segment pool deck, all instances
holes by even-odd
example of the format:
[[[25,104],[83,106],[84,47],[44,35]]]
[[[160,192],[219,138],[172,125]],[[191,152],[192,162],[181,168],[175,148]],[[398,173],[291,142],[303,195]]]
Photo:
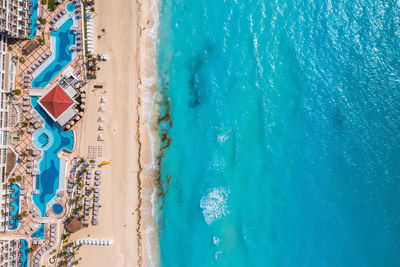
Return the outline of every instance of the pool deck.
[[[42,156],[41,160],[37,162],[39,164],[41,173],[35,178],[40,182],[36,186],[38,193],[33,196],[34,203],[39,209],[42,217],[44,217],[47,211],[52,205],[54,203],[60,200],[59,194],[63,194],[63,192],[65,181],[65,160],[58,157],[59,152],[65,150],[72,152],[74,145],[73,131],[64,132],[46,113],[40,106],[37,101],[37,98],[32,97],[31,100],[32,106],[38,111],[45,122],[44,126],[48,133],[52,136],[53,140],[51,146],[41,152]],[[36,131],[43,131],[40,129]]]
[[[24,63],[19,63],[19,73],[26,74],[28,69],[47,51],[52,52],[52,55],[39,66],[34,72],[31,76],[31,81],[38,76],[43,69],[49,65],[54,61],[55,57],[51,47],[52,39],[50,34],[51,32],[48,27],[50,19],[61,10],[64,9],[64,5],[60,5],[53,12],[49,12],[47,8],[43,8],[43,17],[47,22],[44,28],[43,32],[43,37],[41,33],[36,35],[44,38],[45,44],[40,46],[27,56],[23,56],[25,60]],[[82,53],[73,53],[72,61],[67,66],[72,66],[76,75],[78,79],[85,79],[85,69],[82,63],[84,59]],[[24,81],[22,76],[16,76],[16,86],[23,89]],[[64,22],[74,16],[68,13],[55,24]],[[79,20],[74,19],[73,27],[75,27],[79,30],[82,30],[82,26]],[[63,70],[61,70],[52,80],[49,84],[53,84],[55,80],[59,77]],[[66,0],[65,3],[69,3]],[[54,45],[54,39],[53,41],[53,47]],[[23,45],[26,41],[21,44]],[[37,71],[40,69],[41,71]]]
[[[46,60],[33,72],[32,77],[33,77],[33,81],[56,60],[57,48],[57,37],[55,36],[55,32],[59,31],[59,30],[68,20],[72,20],[72,24],[71,27],[79,28],[79,24],[77,19],[75,15],[72,14],[74,13],[68,13],[59,19],[54,25],[58,30],[50,34],[50,48],[51,53],[50,57]],[[72,50],[71,55],[73,61],[77,57],[77,52]],[[62,71],[61,69],[60,72]]]
[[[49,201],[48,208],[56,201],[64,207],[64,211],[58,215],[52,213],[50,208],[49,217],[41,217],[40,211],[34,203],[32,193],[36,191],[35,177],[40,163],[40,157],[44,154],[34,146],[32,142],[32,132],[28,133],[28,127],[24,127],[20,124],[16,125],[10,125],[10,135],[18,136],[21,140],[10,140],[10,145],[17,156],[17,162],[9,178],[14,178],[21,176],[23,180],[15,182],[20,188],[20,197],[19,210],[27,212],[28,215],[19,220],[17,229],[12,231],[8,231],[2,235],[2,239],[10,240],[13,239],[19,240],[24,238],[30,245],[36,238],[31,235],[40,228],[44,223],[43,241],[39,245],[37,250],[29,256],[35,257],[40,249],[53,244],[52,249],[59,244],[60,240],[59,236],[64,229],[62,221],[65,215],[67,203],[69,196],[64,194]],[[16,106],[22,121],[28,121],[27,116],[33,116],[33,122],[39,128],[44,128],[44,120],[42,119],[31,105],[26,105],[24,97],[30,94],[29,89],[24,88],[24,79],[23,75],[27,74],[27,70],[47,51],[51,51],[51,39],[49,27],[49,20],[63,8],[70,1],[64,1],[64,3],[58,6],[53,12],[49,12],[46,8],[42,8],[42,12],[41,16],[47,21],[45,27],[37,32],[36,36],[45,39],[45,45],[40,45],[32,52],[28,55],[22,55],[22,48],[29,40],[23,41],[16,45],[11,53],[24,59],[23,63],[18,61],[16,65],[13,85],[13,89],[17,89],[21,91],[21,95],[14,95],[11,101],[13,106]],[[80,80],[86,81],[85,73],[83,52],[76,53],[70,63],[63,69],[50,81],[48,87],[55,83],[66,68],[71,69],[72,73]],[[69,163],[74,158],[78,156],[79,146],[79,142],[75,142],[72,152],[60,151],[57,156],[60,160],[60,176],[71,176],[69,168]],[[56,239],[51,242],[50,234],[48,229],[50,224],[56,225]],[[73,128],[73,135],[79,137],[81,132],[82,123],[80,120]],[[57,189],[62,192],[65,188],[65,180],[60,178]],[[80,18],[79,21],[74,21],[74,27],[82,31],[82,22]],[[45,251],[42,257],[49,257],[49,251]],[[29,75],[30,82],[32,82],[33,76]],[[40,154],[36,157],[29,154]],[[64,20],[70,19],[68,15]],[[21,111],[23,107],[27,110]]]

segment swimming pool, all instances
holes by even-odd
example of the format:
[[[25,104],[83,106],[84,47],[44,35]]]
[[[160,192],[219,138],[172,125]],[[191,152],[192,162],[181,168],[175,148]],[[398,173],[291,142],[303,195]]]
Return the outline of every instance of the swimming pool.
[[[36,238],[44,239],[45,225],[43,222],[38,229],[31,235],[31,237]]]
[[[10,186],[10,190],[15,192],[13,193],[10,192],[10,206],[10,207],[14,207],[12,211],[10,210],[9,214],[13,216],[13,219],[10,219],[9,222],[10,226],[9,227],[10,230],[14,230],[17,229],[19,222],[19,221],[16,217],[16,216],[19,212],[19,208],[20,188],[17,184],[11,183]],[[11,200],[12,198],[13,200],[12,202]]]
[[[20,239],[20,243],[22,246],[19,250],[19,262],[20,262],[22,267],[27,267],[28,265],[28,242],[24,239]]]
[[[31,1],[33,5],[28,9],[31,11],[32,11],[32,15],[28,18],[32,21],[32,24],[30,24],[29,28],[31,31],[31,32],[28,36],[29,39],[31,39],[35,38],[37,30],[37,22],[38,4],[38,0],[29,0]]]
[[[74,3],[72,2],[71,2],[66,5],[66,9],[68,12],[72,12],[75,11],[76,7]]]
[[[65,15],[54,25],[57,29],[57,30],[50,32],[50,49],[52,52],[51,56],[32,74],[33,78],[32,84],[32,88],[43,88],[56,76],[76,57],[77,53],[76,51],[71,51],[70,47],[75,44],[75,33],[71,29],[71,27],[78,27],[78,20],[73,13],[68,11],[69,12]]]
[[[65,171],[63,168],[65,168],[64,162],[58,157],[58,153],[62,150],[73,151],[74,142],[73,131],[69,131],[65,132],[60,128],[56,122],[51,119],[38,103],[38,97],[31,97],[31,103],[34,108],[45,121],[45,129],[50,132],[53,138],[53,141],[47,149],[42,151],[42,157],[39,163],[40,174],[36,176],[36,187],[39,191],[39,194],[33,195],[33,201],[40,211],[42,217],[44,217],[46,212],[51,206],[52,203],[56,197],[57,192],[63,190]]]
[[[54,142],[54,138],[53,134],[49,130],[45,128],[42,128],[35,131],[32,136],[32,142],[35,147],[40,150],[47,150],[52,146]]]
[[[57,203],[53,205],[52,210],[54,214],[58,215],[62,213],[63,211],[63,206],[60,204]]]

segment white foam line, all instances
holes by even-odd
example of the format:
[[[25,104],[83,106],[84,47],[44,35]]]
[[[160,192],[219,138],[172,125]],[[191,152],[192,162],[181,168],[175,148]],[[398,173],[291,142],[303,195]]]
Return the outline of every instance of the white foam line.
[[[150,8],[153,24],[152,28],[148,31],[147,35],[152,41],[152,45],[149,47],[142,48],[144,53],[146,63],[151,63],[154,69],[154,76],[148,77],[142,77],[142,86],[144,94],[141,96],[142,104],[140,112],[142,118],[145,124],[146,130],[150,143],[150,162],[143,166],[143,177],[147,177],[149,179],[155,179],[153,177],[157,170],[157,155],[159,151],[158,146],[158,132],[155,124],[154,116],[158,116],[157,112],[157,99],[158,97],[157,92],[154,92],[154,88],[157,84],[158,79],[157,75],[156,54],[159,17],[159,0],[152,0]],[[156,255],[153,255],[152,246],[153,242],[157,242],[155,233],[156,229],[151,226],[147,226],[145,230],[146,238],[147,266],[157,266]],[[155,224],[157,197],[156,193],[157,187],[153,186],[150,198],[151,206],[151,214],[154,224]]]

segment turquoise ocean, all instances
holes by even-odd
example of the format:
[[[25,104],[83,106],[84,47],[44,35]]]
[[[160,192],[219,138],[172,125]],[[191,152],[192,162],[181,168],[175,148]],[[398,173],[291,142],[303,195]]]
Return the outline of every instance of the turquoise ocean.
[[[344,267],[400,267],[400,2],[376,0],[312,0],[160,0],[159,39],[157,50],[158,90],[162,97],[159,132],[161,138],[160,173],[156,219],[159,235],[161,266],[199,266]]]

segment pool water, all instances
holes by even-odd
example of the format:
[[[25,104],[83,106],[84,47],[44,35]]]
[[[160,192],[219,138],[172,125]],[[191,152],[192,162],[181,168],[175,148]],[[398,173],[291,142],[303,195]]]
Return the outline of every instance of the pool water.
[[[54,214],[58,215],[62,213],[63,211],[63,206],[61,204],[57,204],[57,203],[53,205],[52,210]]]
[[[71,2],[66,5],[66,10],[69,12],[73,12],[76,8],[75,4]]]
[[[49,140],[49,136],[47,134],[43,133],[39,136],[38,141],[42,146],[43,146],[47,144],[48,144]]]
[[[10,226],[9,230],[13,230],[17,229],[19,222],[19,221],[16,217],[16,216],[19,212],[19,204],[20,192],[20,188],[17,184],[11,183],[10,185],[10,189],[15,191],[13,192],[15,193],[10,193],[10,207],[13,207],[13,211],[10,211],[10,215],[11,215],[15,218],[9,220]],[[13,203],[12,201],[11,203],[11,199],[14,199]]]
[[[72,61],[72,51],[70,51],[70,47],[75,43],[75,36],[74,31],[70,30],[73,25],[73,19],[68,19],[59,29],[50,33],[50,38],[55,38],[56,42],[55,53],[55,60],[36,77],[32,82],[32,88],[43,88]],[[54,53],[53,48],[52,51]]]
[[[43,222],[38,229],[31,235],[31,237],[36,238],[44,239],[45,225]]]
[[[34,4],[28,9],[33,12],[32,13],[32,14],[29,18],[32,22],[32,24],[30,24],[29,28],[31,31],[31,32],[28,36],[29,39],[31,39],[35,38],[37,30],[37,23],[38,5],[38,0],[29,0]]]
[[[45,150],[49,149],[52,145],[54,141],[54,139],[53,135],[48,129],[42,128],[43,129],[39,129],[34,132],[32,138],[32,142],[35,147],[40,150]]]
[[[20,239],[20,241],[19,241],[22,246],[23,247],[19,249],[19,262],[21,263],[21,267],[27,267],[28,265],[28,242],[24,239]]]
[[[53,137],[53,141],[46,151],[44,149],[39,165],[40,174],[36,176],[36,187],[39,191],[39,194],[33,195],[33,201],[40,211],[42,217],[44,217],[47,210],[47,204],[56,197],[57,191],[59,187],[60,172],[61,174],[61,179],[64,179],[63,174],[66,171],[60,169],[60,159],[57,154],[62,150],[73,151],[74,142],[73,131],[64,132],[58,125],[42,108],[38,103],[38,97],[31,97],[31,103],[32,105],[45,121],[45,129],[49,131]]]

